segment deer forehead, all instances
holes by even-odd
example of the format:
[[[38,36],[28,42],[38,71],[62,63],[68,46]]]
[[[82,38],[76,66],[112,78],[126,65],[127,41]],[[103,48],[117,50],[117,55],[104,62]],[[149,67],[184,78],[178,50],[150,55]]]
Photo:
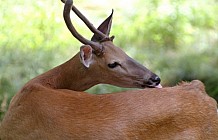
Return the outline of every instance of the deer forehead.
[[[117,47],[113,44],[109,42],[108,42],[104,44],[105,53],[104,56],[106,60],[108,59],[113,61],[113,60],[117,61],[115,60],[119,60],[122,61],[127,59],[125,58],[128,58],[127,54],[121,49],[118,47]]]

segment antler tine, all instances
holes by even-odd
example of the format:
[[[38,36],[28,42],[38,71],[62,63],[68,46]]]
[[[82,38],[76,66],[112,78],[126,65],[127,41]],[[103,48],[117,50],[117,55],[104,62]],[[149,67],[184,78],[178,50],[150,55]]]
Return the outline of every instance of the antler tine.
[[[105,38],[109,38],[109,37],[94,27],[93,24],[80,12],[73,4],[72,9],[75,13],[87,26],[94,34],[96,34],[100,35],[103,39],[104,41]],[[64,3],[67,1],[65,0],[60,0]]]
[[[81,43],[90,45],[97,53],[98,54],[100,54],[101,53],[103,48],[102,49],[102,45],[96,42],[95,42],[88,40],[79,34],[74,27],[71,21],[70,16],[70,12],[72,8],[73,4],[73,1],[72,0],[68,0],[66,1],[65,2],[64,10],[63,14],[65,22],[68,28],[74,37],[78,39]],[[62,2],[65,0],[61,0]]]

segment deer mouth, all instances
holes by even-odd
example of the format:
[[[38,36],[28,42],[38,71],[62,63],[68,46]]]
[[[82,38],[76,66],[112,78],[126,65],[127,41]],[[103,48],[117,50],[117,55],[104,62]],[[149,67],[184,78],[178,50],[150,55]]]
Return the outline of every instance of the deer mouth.
[[[162,88],[162,86],[163,85],[159,84],[155,86],[153,85],[141,85],[141,88]]]
[[[163,88],[161,84],[157,84],[159,85],[155,86],[155,88]]]
[[[140,86],[140,88],[162,88],[162,85],[159,83],[137,83],[138,86]]]

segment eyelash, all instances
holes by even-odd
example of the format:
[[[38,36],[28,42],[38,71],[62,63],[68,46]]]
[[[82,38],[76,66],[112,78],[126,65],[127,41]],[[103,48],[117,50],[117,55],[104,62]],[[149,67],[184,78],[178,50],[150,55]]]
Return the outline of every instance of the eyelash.
[[[115,62],[111,64],[108,64],[109,69],[110,68],[114,68],[118,66],[122,66],[117,62]]]

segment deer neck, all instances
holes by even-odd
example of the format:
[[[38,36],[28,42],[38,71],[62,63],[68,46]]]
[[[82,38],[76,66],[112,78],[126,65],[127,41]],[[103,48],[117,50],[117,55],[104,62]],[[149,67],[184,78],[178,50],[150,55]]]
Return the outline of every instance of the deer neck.
[[[80,62],[79,53],[73,57],[73,58],[66,62],[54,68],[43,74],[42,74],[28,82],[28,84],[31,84],[36,83],[44,86],[49,88],[58,89],[67,89],[77,91],[83,91],[99,83],[97,79],[95,79],[96,76],[93,77],[93,72],[90,72],[90,70],[83,66],[84,65]]]

